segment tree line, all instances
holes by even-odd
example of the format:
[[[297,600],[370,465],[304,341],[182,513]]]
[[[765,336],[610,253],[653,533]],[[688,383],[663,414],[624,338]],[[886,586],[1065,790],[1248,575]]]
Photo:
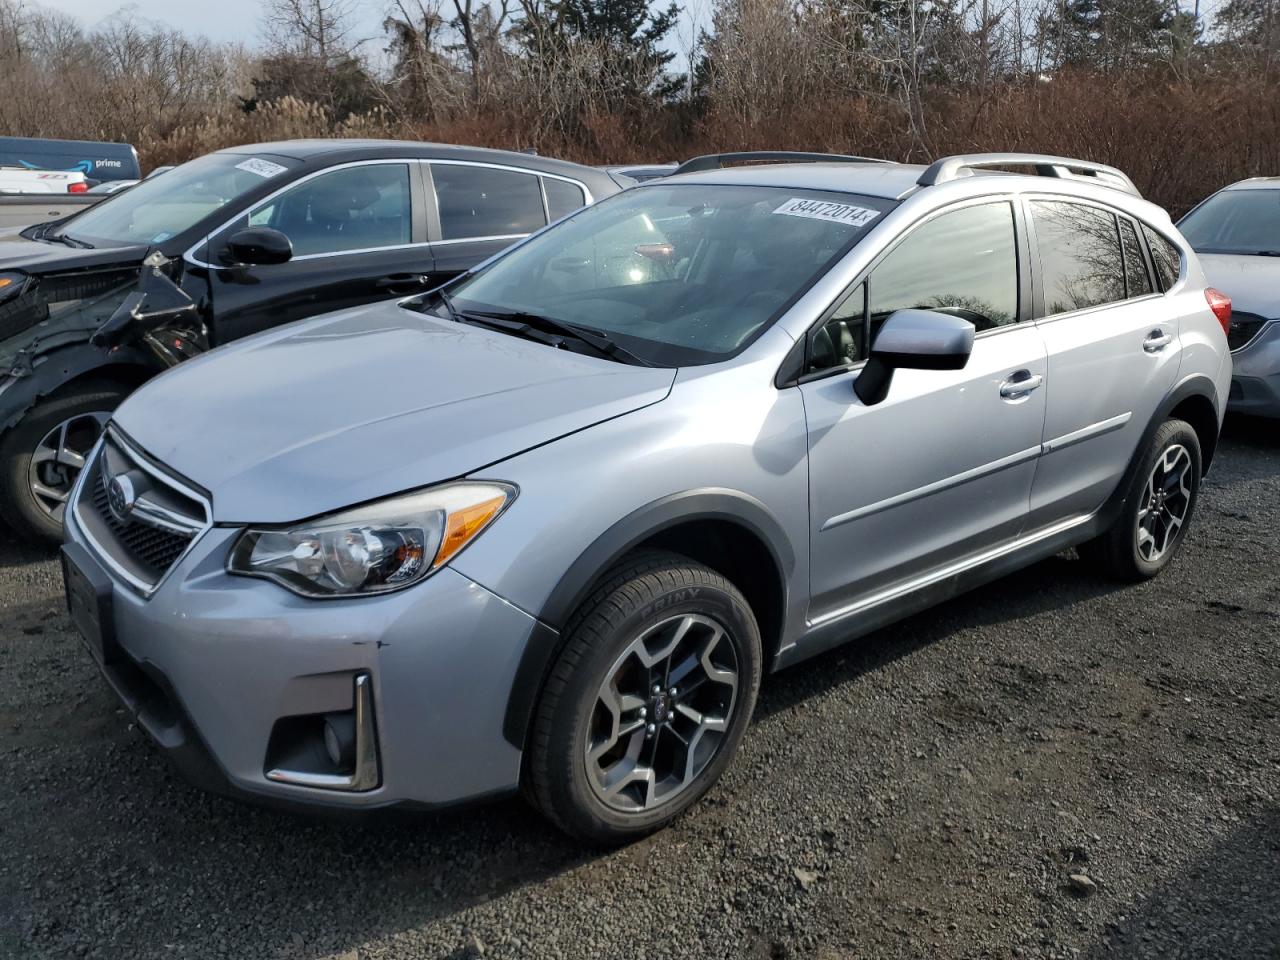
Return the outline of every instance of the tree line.
[[[218,44],[120,13],[91,30],[64,14],[17,0],[0,2],[0,134],[125,140],[137,144],[145,165],[175,162],[233,143],[303,136],[397,136],[536,150],[590,162],[676,159],[711,149],[830,149],[920,162],[950,151],[1013,149],[1061,152],[1116,163],[1130,172],[1147,194],[1177,211],[1229,178],[1280,170],[1280,0],[1227,0],[1210,13],[1176,0],[687,0],[684,9],[667,0],[390,0],[378,38],[359,36],[356,0],[266,0],[255,43]]]

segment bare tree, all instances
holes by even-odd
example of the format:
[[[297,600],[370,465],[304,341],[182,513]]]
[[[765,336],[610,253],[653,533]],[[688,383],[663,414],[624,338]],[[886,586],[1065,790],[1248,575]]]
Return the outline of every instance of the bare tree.
[[[353,56],[361,42],[352,40],[354,9],[353,0],[268,0],[264,6],[263,23],[264,38],[274,52],[315,59],[324,64],[331,64],[340,59]]]

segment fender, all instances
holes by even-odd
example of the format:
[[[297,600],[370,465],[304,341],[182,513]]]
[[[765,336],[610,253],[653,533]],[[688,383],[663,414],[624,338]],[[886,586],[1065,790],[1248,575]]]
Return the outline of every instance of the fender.
[[[1127,494],[1137,473],[1141,470],[1142,462],[1156,432],[1178,405],[1189,398],[1198,396],[1208,400],[1212,406],[1220,429],[1222,418],[1222,412],[1218,403],[1215,384],[1208,376],[1201,374],[1192,374],[1176,384],[1164,398],[1144,430],[1126,470],[1110,497],[1089,525],[1090,536],[1100,534],[1109,528],[1117,520],[1125,505]],[[1206,451],[1206,458],[1202,466],[1202,477],[1207,476],[1212,460],[1212,455]]]
[[[11,376],[7,383],[0,383],[0,433],[12,427],[42,398],[52,393],[68,382],[92,371],[117,366],[128,366],[142,368],[158,373],[164,368],[153,355],[133,346],[120,347],[109,353],[86,342],[58,348],[38,357],[32,365],[30,374],[19,377]]]
[[[516,673],[503,721],[504,739],[523,750],[533,710],[547,674],[564,641],[562,630],[575,610],[582,603],[596,579],[640,543],[680,523],[701,520],[719,520],[735,524],[758,537],[768,549],[781,576],[785,610],[788,584],[796,563],[794,550],[782,527],[763,503],[747,494],[723,488],[706,488],[669,495],[631,512],[599,536],[570,566],[541,608]]]

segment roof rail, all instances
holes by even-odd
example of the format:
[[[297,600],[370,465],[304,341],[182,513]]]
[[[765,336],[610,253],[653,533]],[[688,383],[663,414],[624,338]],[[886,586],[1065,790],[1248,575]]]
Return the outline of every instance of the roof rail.
[[[944,157],[931,164],[918,179],[919,186],[930,186],[970,175],[973,170],[992,167],[1011,166],[1033,166],[1037,175],[1067,179],[1090,179],[1137,196],[1141,194],[1128,176],[1117,168],[1089,161],[1048,155],[1013,153],[986,153]]]
[[[885,160],[860,156],[809,152],[771,151],[746,151],[704,155],[692,158],[680,164],[671,175],[720,169],[732,162],[827,162],[850,163],[887,163]]]

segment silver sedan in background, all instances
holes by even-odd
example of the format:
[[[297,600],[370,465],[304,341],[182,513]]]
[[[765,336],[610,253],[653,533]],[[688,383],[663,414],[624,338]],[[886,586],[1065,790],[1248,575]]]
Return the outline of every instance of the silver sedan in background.
[[[1182,219],[1178,226],[1197,253],[1209,282],[1232,297],[1233,311],[1228,337],[1235,367],[1228,404],[1229,411],[1280,419],[1280,177],[1258,177],[1232,184],[1207,198]]]

